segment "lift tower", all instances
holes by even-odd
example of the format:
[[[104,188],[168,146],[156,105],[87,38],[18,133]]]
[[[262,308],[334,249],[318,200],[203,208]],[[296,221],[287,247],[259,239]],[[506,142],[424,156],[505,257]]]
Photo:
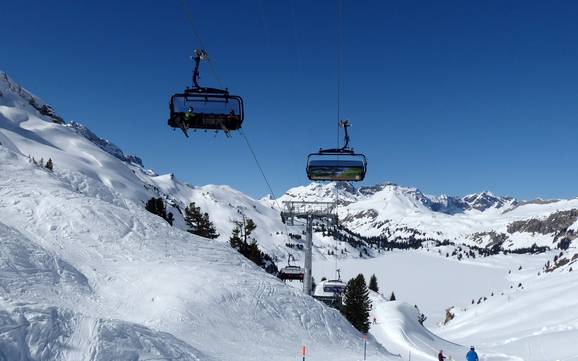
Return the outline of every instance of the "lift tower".
[[[306,224],[305,258],[304,267],[305,271],[303,285],[304,294],[311,295],[312,283],[312,236],[313,222],[316,220],[326,222],[331,225],[336,225],[338,221],[338,216],[336,212],[337,208],[337,204],[333,202],[284,201],[284,210],[280,213],[284,222],[291,226],[295,224],[295,218],[305,220]]]

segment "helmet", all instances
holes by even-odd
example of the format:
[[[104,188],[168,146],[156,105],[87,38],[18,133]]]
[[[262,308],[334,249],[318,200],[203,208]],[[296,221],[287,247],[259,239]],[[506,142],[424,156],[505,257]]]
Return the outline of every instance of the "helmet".
[[[470,350],[475,350],[475,347],[474,346],[470,346]]]

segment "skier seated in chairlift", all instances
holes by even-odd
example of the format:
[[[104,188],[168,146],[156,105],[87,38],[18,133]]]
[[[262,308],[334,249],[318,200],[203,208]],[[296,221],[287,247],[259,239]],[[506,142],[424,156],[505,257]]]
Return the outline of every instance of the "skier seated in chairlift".
[[[189,121],[193,119],[193,118],[196,114],[194,113],[193,108],[189,106],[186,112],[185,113],[184,118],[185,116],[185,120]]]

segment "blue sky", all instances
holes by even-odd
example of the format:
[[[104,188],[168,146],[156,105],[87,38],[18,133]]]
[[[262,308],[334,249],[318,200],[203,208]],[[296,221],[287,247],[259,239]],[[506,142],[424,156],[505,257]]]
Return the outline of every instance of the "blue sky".
[[[343,92],[342,117],[352,120],[352,145],[370,159],[366,184],[390,181],[419,188],[428,193],[464,194],[486,190],[522,198],[577,197],[578,161],[578,3],[570,1],[343,1]],[[160,173],[171,172],[191,184],[228,184],[256,197],[269,193],[240,134],[228,139],[220,135],[197,133],[188,138],[167,128],[168,97],[190,83],[191,64],[188,57],[198,45],[179,0],[101,1],[31,1],[3,1],[2,6],[0,69],[46,100],[66,119],[82,122],[96,133],[144,159],[146,166]],[[244,96],[246,108],[245,130],[277,194],[293,186],[308,183],[304,171],[306,154],[321,147],[336,144],[336,1],[287,0],[210,1],[188,0],[195,24],[220,76],[232,92]],[[218,85],[205,65],[201,82],[208,85]]]

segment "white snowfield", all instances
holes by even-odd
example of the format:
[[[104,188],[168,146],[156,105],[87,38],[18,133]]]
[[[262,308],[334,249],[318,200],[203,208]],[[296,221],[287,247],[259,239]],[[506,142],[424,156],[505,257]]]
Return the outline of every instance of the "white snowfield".
[[[373,305],[372,317],[376,317],[376,323],[372,325],[370,332],[376,340],[393,352],[402,355],[404,359],[420,361],[438,361],[438,352],[442,351],[448,360],[460,360],[465,359],[468,348],[445,340],[437,336],[418,323],[417,319],[418,313],[414,306],[398,301],[387,301],[379,294],[371,293],[371,298]],[[495,354],[485,354],[479,351],[480,359],[489,361],[522,360],[503,355]]]
[[[138,204],[117,205],[81,194],[44,169],[29,163],[26,159],[0,146],[0,244],[1,300],[0,349],[5,360],[29,359],[34,360],[141,360],[161,358],[216,360],[295,360],[302,344],[308,346],[311,360],[351,360],[362,353],[361,335],[335,311],[289,287],[250,263],[226,245],[197,237],[171,227],[161,219],[147,212]],[[392,359],[382,347],[370,348],[371,360]]]
[[[457,342],[472,343],[483,346],[484,350],[504,353],[517,356],[524,360],[533,361],[563,361],[578,360],[578,302],[578,272],[570,270],[571,265],[560,268],[551,273],[536,275],[538,270],[522,262],[524,268],[518,272],[515,268],[512,272],[513,289],[504,290],[504,294],[497,294],[478,305],[470,305],[454,310],[457,317],[446,326],[435,329],[437,334]],[[523,288],[518,287],[519,282]]]

